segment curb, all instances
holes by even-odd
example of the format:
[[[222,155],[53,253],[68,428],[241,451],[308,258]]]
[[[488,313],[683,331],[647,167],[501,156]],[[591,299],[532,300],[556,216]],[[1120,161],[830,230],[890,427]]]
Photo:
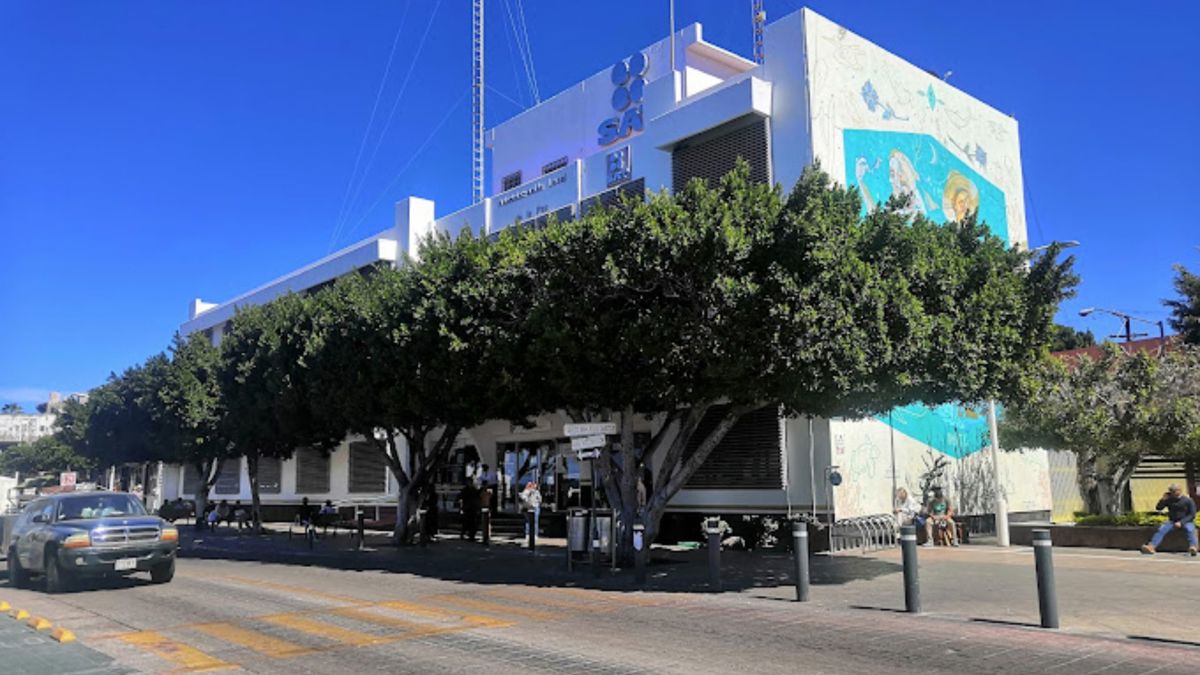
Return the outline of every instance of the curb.
[[[29,627],[35,631],[49,631],[49,635],[55,642],[66,643],[77,641],[74,632],[61,626],[57,627],[47,618],[31,616],[27,610],[19,608],[13,608],[9,602],[0,600],[0,612],[5,612],[13,619],[24,622]]]

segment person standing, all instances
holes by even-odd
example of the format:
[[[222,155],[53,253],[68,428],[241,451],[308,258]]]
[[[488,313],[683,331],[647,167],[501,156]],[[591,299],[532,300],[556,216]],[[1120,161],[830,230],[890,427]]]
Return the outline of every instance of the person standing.
[[[529,528],[531,523],[535,533],[538,529],[542,499],[538,483],[531,481],[527,484],[521,495],[522,504],[525,510],[530,516],[527,518],[525,531],[526,539],[529,535]]]
[[[459,503],[461,522],[460,538],[474,541],[478,530],[478,522],[480,507],[480,493],[471,479],[465,481],[459,496]]]
[[[1141,547],[1142,554],[1152,555],[1157,552],[1157,548],[1168,533],[1176,529],[1181,529],[1185,531],[1188,537],[1189,547],[1188,551],[1191,556],[1197,556],[1197,532],[1195,522],[1197,511],[1196,503],[1189,497],[1183,494],[1181,487],[1177,484],[1171,484],[1161,500],[1156,504],[1155,511],[1167,510],[1168,521],[1162,524],[1149,543]]]

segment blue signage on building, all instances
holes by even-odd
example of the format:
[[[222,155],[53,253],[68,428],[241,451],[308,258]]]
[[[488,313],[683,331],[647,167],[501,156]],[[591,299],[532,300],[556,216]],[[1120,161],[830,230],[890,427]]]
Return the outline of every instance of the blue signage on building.
[[[647,57],[642,52],[637,52],[626,61],[621,61],[615,64],[611,72],[611,80],[615,88],[610,103],[617,114],[602,121],[598,128],[598,144],[605,146],[627,137],[634,131],[643,131],[643,118],[642,103],[646,85],[645,76],[648,65]]]

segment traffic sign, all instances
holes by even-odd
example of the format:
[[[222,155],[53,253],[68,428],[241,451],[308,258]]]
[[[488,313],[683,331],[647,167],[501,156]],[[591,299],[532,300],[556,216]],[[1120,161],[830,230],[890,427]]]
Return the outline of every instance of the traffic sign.
[[[592,449],[594,450],[581,451],[577,453],[578,459],[581,460],[586,460],[595,459],[599,457],[601,453],[599,449]]]
[[[76,472],[62,472],[60,475],[60,486],[65,487],[75,487],[77,476]]]
[[[606,444],[606,437],[603,435],[590,435],[592,436],[575,437],[571,439],[572,449],[576,451],[602,447]]]
[[[600,435],[617,433],[617,426],[615,422],[603,422],[599,423],[588,423],[568,424],[564,425],[564,435],[571,437]]]

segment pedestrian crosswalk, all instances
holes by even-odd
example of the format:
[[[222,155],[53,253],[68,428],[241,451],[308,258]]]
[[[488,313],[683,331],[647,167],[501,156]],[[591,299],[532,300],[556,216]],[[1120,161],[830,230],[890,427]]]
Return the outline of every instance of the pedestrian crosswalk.
[[[304,609],[251,616],[223,622],[212,621],[111,635],[106,640],[118,646],[109,649],[133,648],[160,660],[164,671],[199,672],[234,670],[257,659],[287,659],[346,649],[366,648],[408,640],[469,631],[505,629],[523,622],[551,622],[571,614],[610,613],[627,604],[653,604],[644,597],[633,603],[628,595],[580,589],[504,587],[420,596],[414,599],[372,601],[257,580],[230,578],[231,582],[306,598],[309,602]]]

